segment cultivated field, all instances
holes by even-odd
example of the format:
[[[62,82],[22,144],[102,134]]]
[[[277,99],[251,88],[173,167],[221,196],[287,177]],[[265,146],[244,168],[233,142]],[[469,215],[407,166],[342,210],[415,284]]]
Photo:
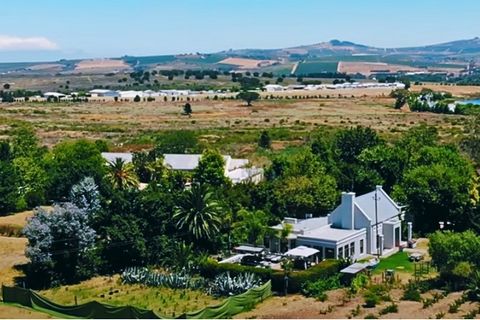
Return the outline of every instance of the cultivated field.
[[[122,60],[106,59],[93,59],[91,60],[83,60],[76,64],[75,71],[80,72],[104,72],[110,70],[126,70],[132,68]]]
[[[407,71],[412,72],[419,71],[420,69],[403,65],[399,65],[383,63],[375,62],[349,62],[341,61],[338,65],[338,72],[343,73],[352,74],[361,73],[359,74],[369,75],[376,72],[380,71],[396,72],[403,71]]]
[[[226,64],[238,66],[241,69],[255,69],[261,66],[268,66],[273,64],[277,61],[271,60],[258,60],[254,59],[238,58],[227,58],[223,60],[218,62],[218,63],[222,64]]]

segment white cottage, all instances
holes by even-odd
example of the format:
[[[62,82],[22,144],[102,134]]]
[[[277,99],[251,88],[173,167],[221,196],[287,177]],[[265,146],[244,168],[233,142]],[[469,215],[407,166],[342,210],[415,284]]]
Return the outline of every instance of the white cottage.
[[[326,217],[303,219],[286,218],[283,224],[278,225],[272,228],[279,231],[285,223],[292,224],[293,232],[287,238],[287,250],[298,246],[307,246],[318,250],[320,259],[335,258],[335,259],[346,258],[358,259],[368,255],[382,255],[387,251],[394,249],[402,244],[401,235],[401,225],[403,218],[401,207],[391,199],[381,186],[377,186],[375,190],[371,192],[358,197],[353,193],[343,193],[340,205],[330,214]],[[279,239],[273,238],[270,241],[270,249],[277,252],[282,250]]]

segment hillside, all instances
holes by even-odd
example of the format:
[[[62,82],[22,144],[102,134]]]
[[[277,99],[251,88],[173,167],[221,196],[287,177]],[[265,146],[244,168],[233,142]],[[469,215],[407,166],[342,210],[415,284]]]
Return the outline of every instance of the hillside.
[[[312,72],[336,72],[339,62],[380,63],[408,66],[407,70],[419,70],[416,68],[446,68],[446,71],[457,72],[467,66],[470,61],[480,61],[480,38],[476,38],[416,47],[394,48],[379,48],[347,41],[335,40],[308,45],[276,49],[246,49],[230,50],[213,53],[203,53],[172,55],[144,56],[128,56],[97,60],[62,60],[53,62],[31,63],[0,63],[0,73],[39,74],[72,73],[94,73],[123,72],[138,69],[217,69],[226,71],[243,69],[285,72],[292,64],[297,62],[311,64],[308,68]],[[230,63],[236,59],[250,59],[241,63]],[[88,68],[82,67],[88,64]]]

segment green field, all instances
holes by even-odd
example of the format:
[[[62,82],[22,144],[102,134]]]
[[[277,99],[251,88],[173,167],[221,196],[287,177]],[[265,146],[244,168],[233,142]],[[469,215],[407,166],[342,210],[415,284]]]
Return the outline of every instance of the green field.
[[[297,68],[295,73],[298,75],[303,75],[315,73],[330,72],[337,72],[338,62],[324,61],[319,61],[315,60],[313,61],[308,61],[299,63],[299,65]]]

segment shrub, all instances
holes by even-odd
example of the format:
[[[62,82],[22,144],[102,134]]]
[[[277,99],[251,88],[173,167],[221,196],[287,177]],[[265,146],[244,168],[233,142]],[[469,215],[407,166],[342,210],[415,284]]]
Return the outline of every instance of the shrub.
[[[215,276],[228,271],[233,276],[243,273],[252,273],[257,275],[264,282],[272,279],[272,291],[284,291],[284,272],[279,270],[273,270],[269,268],[260,268],[227,263],[220,264],[216,261],[212,259],[207,259],[199,264],[199,273],[204,277],[213,279]],[[288,289],[288,293],[297,293],[301,291],[302,285],[308,281],[315,281],[319,279],[324,279],[337,274],[341,263],[337,260],[325,260],[320,263],[304,271],[296,271],[289,274]]]
[[[378,317],[371,313],[370,313],[366,315],[364,319],[378,319]]]
[[[421,301],[420,291],[419,291],[418,287],[414,282],[410,281],[409,282],[406,286],[405,290],[403,294],[402,300],[415,301]]]
[[[376,306],[380,301],[380,297],[375,293],[370,291],[367,291],[364,295],[365,303],[364,307],[368,308],[372,308]]]
[[[212,279],[216,277],[217,275],[228,272],[233,276],[236,276],[243,273],[251,273],[255,274],[260,277],[261,281],[268,281],[271,277],[272,273],[271,269],[264,268],[260,268],[245,266],[238,264],[225,263],[219,264],[216,260],[210,259],[206,259],[199,264],[199,273],[204,277]]]
[[[217,296],[228,296],[237,295],[243,293],[252,288],[259,286],[261,283],[260,279],[255,274],[251,273],[243,273],[233,277],[232,277],[229,272],[216,276],[212,283],[209,286],[208,293]]]
[[[325,291],[336,289],[341,287],[340,280],[340,274],[324,279],[319,279],[315,281],[309,281],[303,284],[302,289],[303,294],[309,297],[314,297],[321,301],[326,300],[326,296]]]
[[[397,313],[398,311],[398,305],[394,303],[393,303],[389,305],[381,310],[380,310],[379,314],[382,315],[384,315],[390,313]]]
[[[177,273],[164,274],[156,272],[151,272],[146,268],[132,267],[124,270],[121,276],[123,284],[141,284],[154,287],[165,287],[175,289],[197,289],[202,287],[206,284],[200,279],[195,279],[193,278],[183,270],[181,272]]]

